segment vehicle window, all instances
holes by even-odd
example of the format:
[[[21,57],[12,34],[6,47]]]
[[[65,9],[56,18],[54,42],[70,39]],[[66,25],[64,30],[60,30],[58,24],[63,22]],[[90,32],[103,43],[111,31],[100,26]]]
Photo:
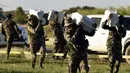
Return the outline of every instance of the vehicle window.
[[[101,20],[101,18],[90,18],[94,20],[93,21],[97,24],[97,28],[99,28]]]
[[[130,17],[125,17],[124,24],[125,28],[128,30],[130,30]]]

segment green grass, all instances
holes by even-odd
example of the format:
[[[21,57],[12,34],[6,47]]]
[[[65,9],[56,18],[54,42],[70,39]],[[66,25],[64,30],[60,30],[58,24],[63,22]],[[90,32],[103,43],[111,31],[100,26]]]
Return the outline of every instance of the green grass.
[[[62,61],[60,60],[54,60],[50,57],[48,57],[45,59],[45,63],[43,64],[44,68],[42,70],[39,66],[39,58],[37,58],[36,67],[37,68],[33,69],[31,67],[31,59],[27,59],[22,56],[17,56],[11,55],[9,59],[5,59],[6,54],[5,56],[5,54],[1,55],[0,56],[0,73],[68,73],[67,64],[68,63],[66,58],[65,62],[64,60],[62,67],[61,64]],[[92,59],[94,60],[90,59],[89,62],[90,68],[90,72],[88,73],[109,73],[109,69],[108,62],[106,60]],[[122,63],[120,68],[120,72],[118,73],[130,73],[130,65],[129,65],[126,63]]]
[[[6,59],[6,54],[0,54],[0,73],[68,73],[67,64],[68,66],[68,61],[67,59],[64,61],[62,67],[61,64],[62,61],[60,60],[55,60],[51,58],[53,57],[49,56],[46,56],[45,61],[45,63],[43,65],[44,68],[42,70],[39,66],[39,57],[37,58],[36,67],[35,69],[32,69],[31,64],[31,59],[29,58],[25,58],[25,56],[23,54],[19,55],[21,54],[17,55],[13,55],[11,54],[9,59]],[[108,62],[106,60],[102,59],[89,59],[90,71],[89,73],[109,73],[109,69],[110,71],[108,64]],[[122,62],[119,73],[130,73],[130,65],[128,65],[128,64],[124,62],[123,64]],[[25,50],[20,50],[24,48],[19,49],[21,48],[17,49],[18,48],[12,48],[12,52],[13,50],[18,51],[23,51]],[[52,46],[53,45],[48,45],[46,46],[51,48]],[[5,48],[1,49],[4,50],[5,50]],[[90,55],[89,57],[92,57],[93,55],[92,56]]]
[[[9,59],[5,59],[4,55],[3,58],[1,56],[0,63],[0,73],[65,73],[67,65],[68,64],[64,64],[62,68],[61,67],[60,63],[62,62],[60,61],[54,61],[51,59],[47,60],[49,59],[46,59],[44,65],[43,63],[44,69],[42,69],[39,67],[39,63],[37,58],[36,68],[34,69],[31,68],[31,60],[30,59],[26,59],[21,57],[22,58],[18,57],[20,58],[16,57],[10,57]]]

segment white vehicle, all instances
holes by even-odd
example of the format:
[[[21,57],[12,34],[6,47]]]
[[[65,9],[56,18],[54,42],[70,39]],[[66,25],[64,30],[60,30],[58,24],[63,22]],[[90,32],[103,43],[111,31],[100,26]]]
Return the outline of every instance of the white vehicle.
[[[18,26],[18,28],[22,31],[22,35],[24,39],[24,41],[21,41],[17,38],[14,39],[13,44],[13,45],[18,46],[22,45],[25,41],[26,43],[27,37],[27,33],[26,33],[24,28],[22,26]],[[7,45],[6,44],[5,37],[1,32],[0,34],[0,47]],[[4,22],[2,21],[6,19],[6,16],[1,13],[0,14],[0,26],[1,28],[1,23]]]
[[[105,15],[86,15],[89,17],[94,20],[97,24],[97,26],[96,30],[97,30],[94,36],[92,37],[86,36],[87,40],[88,39],[90,46],[89,45],[89,50],[99,52],[105,52],[106,54],[107,50],[106,42],[107,40],[109,31],[108,30],[104,30],[101,26],[103,21],[103,16]],[[130,16],[126,16],[125,14],[125,18],[124,25],[125,26],[127,30],[127,34],[126,35],[122,40],[122,51],[123,55],[127,56],[130,55]],[[130,63],[130,58],[125,58],[125,60],[126,60],[129,65]]]

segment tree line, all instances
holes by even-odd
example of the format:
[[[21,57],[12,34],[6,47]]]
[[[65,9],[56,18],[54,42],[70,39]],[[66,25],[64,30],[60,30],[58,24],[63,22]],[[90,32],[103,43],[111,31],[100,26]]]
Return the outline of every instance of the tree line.
[[[104,14],[104,11],[108,8],[100,8],[88,6],[84,6],[82,7],[78,6],[76,7],[72,7],[68,9],[65,9],[61,10],[64,11],[70,14],[71,13],[75,12],[79,12],[79,13],[84,15],[93,14]],[[16,10],[9,11],[5,11],[5,13],[2,8],[0,8],[0,12],[6,15],[8,13],[12,13],[14,17],[14,20],[18,23],[22,23],[23,24],[27,22],[27,15],[23,9],[22,7],[17,7]],[[111,9],[116,9],[118,13],[118,14],[125,15],[130,15],[130,6],[126,6],[126,7],[121,6],[117,8],[113,7],[108,7]]]

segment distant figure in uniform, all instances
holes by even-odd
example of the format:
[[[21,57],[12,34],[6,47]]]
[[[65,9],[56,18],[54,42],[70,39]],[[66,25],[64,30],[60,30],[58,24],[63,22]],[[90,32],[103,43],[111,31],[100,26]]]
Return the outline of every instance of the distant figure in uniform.
[[[111,69],[110,72],[111,73],[118,73],[120,65],[120,64],[122,61],[122,39],[123,37],[119,31],[119,27],[121,26],[120,23],[121,25],[123,21],[119,16],[119,22],[117,26],[118,27],[112,27],[111,25],[111,27],[108,25],[107,24],[112,16],[111,13],[110,16],[106,19],[108,20],[105,20],[102,24],[102,28],[105,29],[109,30],[109,35],[107,40],[107,44],[106,44],[108,52],[109,63],[111,63],[109,65]]]
[[[7,16],[7,17],[2,23],[1,29],[2,33],[5,37],[7,42],[7,58],[8,60],[9,56],[11,49],[14,38],[21,38],[21,32],[18,28],[15,22],[12,18],[12,14],[9,13]]]
[[[63,53],[64,52],[64,48],[65,42],[64,33],[62,28],[60,24],[56,21],[54,21],[50,20],[49,23],[54,33],[54,46],[53,53]],[[59,57],[52,56],[54,57],[52,58],[58,59]]]
[[[70,57],[69,61],[68,70],[69,68],[69,73],[77,73],[77,69],[79,68],[81,60],[82,61],[83,61],[85,65],[84,66],[86,73],[90,72],[89,71],[88,62],[87,55],[88,41],[89,40],[85,39],[85,35],[83,30],[81,26],[77,26],[77,25],[71,18],[67,18],[65,25],[66,29],[65,27],[65,32],[66,36],[67,44],[65,47],[65,49],[69,49],[67,51]]]
[[[45,39],[43,27],[41,24],[41,20],[40,22],[37,17],[34,15],[30,15],[30,17],[28,19],[27,27],[26,27],[28,35],[28,40],[29,42],[32,55],[32,68],[35,68],[36,58],[36,54],[40,49],[41,45],[42,47],[42,49],[40,59],[40,67],[43,68],[42,64],[43,64],[45,56],[46,50]]]

